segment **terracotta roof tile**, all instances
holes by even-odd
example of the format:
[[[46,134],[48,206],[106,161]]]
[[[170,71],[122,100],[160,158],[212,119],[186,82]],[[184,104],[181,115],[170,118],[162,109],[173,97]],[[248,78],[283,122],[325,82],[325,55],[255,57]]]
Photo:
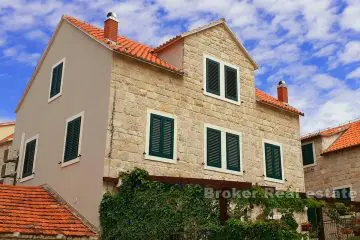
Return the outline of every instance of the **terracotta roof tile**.
[[[18,232],[21,234],[38,235],[56,235],[61,234],[67,237],[95,237],[96,233],[87,226],[66,207],[64,203],[59,202],[47,191],[43,187],[25,186],[20,186],[0,185],[0,234],[4,234]]]
[[[15,125],[15,121],[10,121],[12,122],[4,122],[0,123],[0,127],[7,126]]]
[[[344,133],[327,149],[322,153],[325,154],[357,146],[360,146],[360,120],[350,123],[331,129],[329,129],[325,131],[323,131],[323,134],[328,134],[333,132],[337,132],[342,131],[339,129],[343,129]]]
[[[104,38],[104,33],[103,29],[101,29],[70,16],[65,16],[63,17],[72,24],[93,37],[97,40],[104,43],[115,51],[124,54],[140,59],[145,61],[162,67],[172,71],[179,72],[181,71],[174,66],[161,59],[154,53],[154,49],[144,44],[139,43],[122,36],[118,36],[117,40],[117,44],[112,44]]]
[[[13,132],[12,134],[11,134],[8,136],[0,140],[0,144],[6,143],[12,141],[14,136]]]
[[[297,114],[298,114],[303,116],[304,114],[302,112],[291,106],[286,103],[282,102],[275,98],[267,94],[259,89],[256,89],[256,96],[258,101],[272,106],[284,110]]]

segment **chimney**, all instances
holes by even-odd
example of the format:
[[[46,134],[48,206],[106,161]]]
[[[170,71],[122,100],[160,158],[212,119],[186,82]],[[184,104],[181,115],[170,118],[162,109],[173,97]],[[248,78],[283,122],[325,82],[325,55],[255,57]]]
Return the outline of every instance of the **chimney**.
[[[285,81],[281,80],[283,81],[279,81],[277,88],[278,100],[285,103],[288,103],[288,89]]]
[[[118,26],[118,20],[116,14],[112,12],[110,12],[107,14],[107,18],[104,22],[104,38],[109,40],[115,43],[117,42]]]

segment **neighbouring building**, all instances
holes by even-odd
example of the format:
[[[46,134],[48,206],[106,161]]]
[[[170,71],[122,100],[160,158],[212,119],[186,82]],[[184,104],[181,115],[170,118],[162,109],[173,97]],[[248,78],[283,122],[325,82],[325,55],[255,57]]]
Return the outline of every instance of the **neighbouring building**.
[[[315,192],[320,191],[331,195],[336,198],[342,199],[346,199],[354,201],[360,201],[360,120],[356,120],[333,128],[329,128],[318,132],[306,135],[302,137],[302,150],[306,190]]]
[[[13,148],[19,152],[18,185],[37,185],[48,184],[93,224],[98,225],[98,208],[103,192],[110,188],[109,183],[102,180],[117,178],[121,172],[131,171],[135,166],[145,169],[154,176],[189,177],[203,179],[249,182],[283,190],[290,189],[301,192],[305,191],[302,167],[299,117],[303,113],[288,104],[288,91],[285,82],[281,81],[277,87],[278,98],[274,98],[255,87],[255,70],[259,67],[223,19],[182,34],[155,48],[128,39],[118,34],[118,21],[115,14],[109,13],[102,29],[69,16],[63,16],[28,85],[17,107],[16,126]]]
[[[8,178],[4,178],[1,176],[6,176],[11,175],[11,170],[14,170],[15,163],[11,163],[7,164],[7,169],[5,165],[9,155],[10,155],[9,152],[11,149],[15,127],[15,122],[2,122],[4,123],[0,123],[0,184],[2,183],[11,184],[13,183],[13,179],[12,177]]]
[[[18,186],[0,185],[0,239],[8,240],[23,239],[46,239],[50,240],[61,239],[84,240],[94,240],[99,239],[96,229],[84,219],[83,219],[55,193],[52,189],[47,186]]]

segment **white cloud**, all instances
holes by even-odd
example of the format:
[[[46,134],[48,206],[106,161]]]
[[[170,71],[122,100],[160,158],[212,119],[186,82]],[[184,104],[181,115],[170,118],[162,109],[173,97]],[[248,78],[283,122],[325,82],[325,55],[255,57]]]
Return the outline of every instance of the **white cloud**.
[[[312,80],[318,88],[323,89],[328,89],[333,88],[337,86],[341,85],[341,81],[338,79],[326,74],[317,74],[312,77]]]
[[[341,26],[345,29],[352,29],[352,30],[360,32],[360,22],[358,19],[360,15],[360,1],[356,0],[348,0],[348,6],[343,12],[341,16],[341,21],[340,19]]]
[[[40,55],[39,53],[31,53],[23,50],[23,47],[12,47],[4,50],[3,53],[5,57],[12,59],[16,61],[25,63],[31,65],[36,65],[37,60],[39,59]]]
[[[348,43],[347,43],[343,51],[338,55],[339,62],[346,64],[354,62],[360,61],[360,41],[352,41]]]
[[[326,57],[333,54],[336,51],[337,47],[335,44],[330,44],[328,45],[324,47],[323,47],[314,54],[314,56],[319,57]]]
[[[38,40],[46,42],[49,40],[49,36],[43,31],[39,29],[35,29],[37,30],[30,31],[24,35],[26,36],[25,37],[31,40]]]
[[[358,68],[351,72],[345,77],[348,79],[358,79],[356,78],[360,79],[360,67],[358,67]]]

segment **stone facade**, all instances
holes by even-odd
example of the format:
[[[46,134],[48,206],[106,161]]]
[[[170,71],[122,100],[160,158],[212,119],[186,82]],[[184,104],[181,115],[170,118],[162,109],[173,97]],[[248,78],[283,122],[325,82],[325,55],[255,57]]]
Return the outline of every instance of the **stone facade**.
[[[151,175],[159,175],[202,178],[252,182],[262,185],[275,186],[279,189],[290,189],[298,191],[304,191],[304,178],[302,168],[299,123],[299,116],[255,102],[255,86],[254,67],[223,25],[218,25],[184,38],[182,50],[183,54],[183,66],[184,76],[177,75],[119,55],[114,55],[109,110],[109,121],[104,176],[117,177],[119,172],[132,170],[135,166],[146,169]],[[241,176],[204,169],[204,123],[215,125],[242,133],[242,158],[244,174]],[[145,148],[147,112],[149,109],[171,114],[177,117],[177,164],[158,162],[144,159]],[[204,95],[203,90],[203,60],[204,54],[209,55],[238,67],[240,76],[240,96],[241,104],[238,105]],[[264,180],[263,139],[275,141],[282,144],[283,154],[285,183],[272,183]]]
[[[353,193],[352,200],[355,201],[360,201],[360,196],[357,195],[360,193],[360,149],[359,147],[327,154],[323,156],[319,155],[340,135],[338,134],[334,136],[324,138],[318,137],[316,139],[309,141],[314,143],[315,149],[316,162],[314,166],[304,168],[305,182],[306,191],[327,191],[331,193],[334,187],[335,188],[351,187]]]

